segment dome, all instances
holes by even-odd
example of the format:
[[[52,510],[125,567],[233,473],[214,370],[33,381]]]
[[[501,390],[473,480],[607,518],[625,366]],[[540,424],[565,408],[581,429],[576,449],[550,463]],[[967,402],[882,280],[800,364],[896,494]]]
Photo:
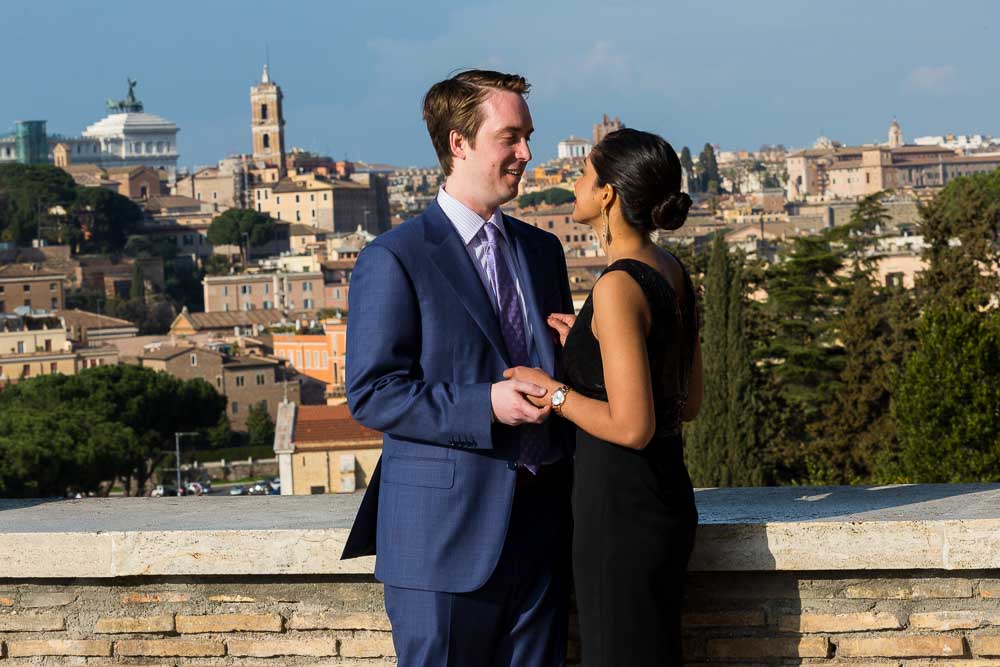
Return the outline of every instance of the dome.
[[[138,132],[155,132],[159,133],[166,132],[176,133],[178,129],[176,124],[159,116],[143,112],[126,112],[112,114],[89,126],[83,132],[83,136],[120,136],[127,133]]]

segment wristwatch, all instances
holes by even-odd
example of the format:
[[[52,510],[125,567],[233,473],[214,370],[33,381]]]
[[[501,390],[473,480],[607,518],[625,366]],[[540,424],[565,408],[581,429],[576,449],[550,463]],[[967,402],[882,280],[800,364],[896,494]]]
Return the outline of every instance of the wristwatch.
[[[573,389],[567,385],[563,385],[553,391],[551,398],[551,405],[554,411],[558,416],[562,416],[562,407],[568,395]]]

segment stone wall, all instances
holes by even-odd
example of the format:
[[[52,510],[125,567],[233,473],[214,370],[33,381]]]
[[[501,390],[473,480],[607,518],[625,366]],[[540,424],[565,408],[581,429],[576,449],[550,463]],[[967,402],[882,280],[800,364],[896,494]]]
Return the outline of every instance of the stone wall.
[[[139,665],[214,666],[387,665],[396,662],[380,586],[372,576],[373,558],[340,561],[339,556],[360,495],[309,496],[88,499],[76,501],[0,501],[0,665]],[[700,490],[696,496],[701,517],[685,605],[684,648],[688,664],[717,665],[1000,666],[1000,485]],[[578,634],[571,623],[571,665],[578,661]]]

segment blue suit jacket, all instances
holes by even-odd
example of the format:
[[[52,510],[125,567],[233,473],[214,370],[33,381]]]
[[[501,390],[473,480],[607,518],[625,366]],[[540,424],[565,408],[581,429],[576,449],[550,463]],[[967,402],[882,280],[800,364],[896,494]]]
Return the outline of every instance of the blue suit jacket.
[[[361,252],[352,275],[349,302],[346,361],[347,400],[355,420],[384,433],[382,457],[368,488],[342,557],[377,554],[376,578],[396,587],[462,593],[480,588],[493,572],[504,543],[515,484],[519,432],[524,428],[492,423],[490,388],[510,365],[500,327],[489,297],[457,231],[435,201],[425,212],[379,237]],[[549,312],[573,312],[564,255],[557,237],[504,215],[533,332],[533,342],[542,367],[554,376],[557,372],[557,351],[544,318]],[[567,457],[572,455],[572,433],[552,418],[542,427]]]

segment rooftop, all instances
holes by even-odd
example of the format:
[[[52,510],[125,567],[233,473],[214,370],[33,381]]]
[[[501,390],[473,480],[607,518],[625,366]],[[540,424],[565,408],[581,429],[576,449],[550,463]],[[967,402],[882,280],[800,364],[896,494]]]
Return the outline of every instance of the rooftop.
[[[360,442],[366,442],[381,447],[381,433],[364,427],[352,418],[347,405],[338,405],[306,406],[298,406],[292,440],[296,450],[336,449],[338,445],[353,446]]]

